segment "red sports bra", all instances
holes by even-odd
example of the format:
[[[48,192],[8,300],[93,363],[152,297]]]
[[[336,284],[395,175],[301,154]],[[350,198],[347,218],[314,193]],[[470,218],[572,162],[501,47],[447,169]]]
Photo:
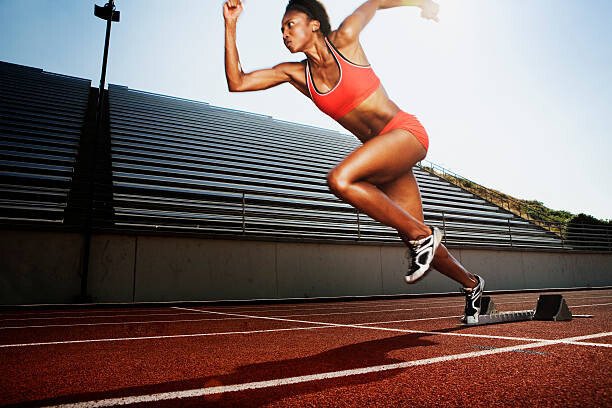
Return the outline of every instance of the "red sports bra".
[[[355,64],[346,59],[333,45],[325,36],[325,42],[332,53],[339,67],[340,75],[338,82],[329,92],[323,94],[318,92],[313,82],[308,61],[306,65],[306,74],[307,84],[311,98],[319,109],[336,120],[342,117],[356,107],[374,92],[380,85],[380,80],[374,72],[370,65],[364,66]]]

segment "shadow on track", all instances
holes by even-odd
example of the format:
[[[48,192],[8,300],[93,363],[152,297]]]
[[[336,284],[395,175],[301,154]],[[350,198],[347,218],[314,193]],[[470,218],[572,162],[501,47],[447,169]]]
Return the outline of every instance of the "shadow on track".
[[[54,405],[97,400],[172,392],[277,379],[399,363],[404,360],[388,357],[392,351],[411,348],[435,346],[436,342],[426,339],[431,334],[407,334],[342,346],[315,355],[290,359],[245,365],[238,367],[231,373],[217,376],[210,376],[144,386],[130,387],[105,392],[81,393],[54,398],[20,403],[19,407]],[[351,385],[366,384],[372,381],[395,376],[401,370],[391,370],[377,373],[351,376],[262,389],[227,393],[182,400],[176,399],[144,404],[148,406],[214,407],[257,406],[269,404],[282,399],[318,391]],[[460,330],[461,326],[437,331],[448,332]],[[278,349],[285,349],[291,345],[280,344]]]

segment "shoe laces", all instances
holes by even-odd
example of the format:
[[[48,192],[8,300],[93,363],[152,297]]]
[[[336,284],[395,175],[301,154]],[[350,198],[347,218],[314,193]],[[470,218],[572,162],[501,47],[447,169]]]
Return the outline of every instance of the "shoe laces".
[[[411,240],[404,234],[400,233],[400,237],[407,247],[406,258],[410,257],[411,269],[415,267],[416,263],[417,256],[420,249],[423,245],[425,241],[430,237],[428,236],[419,240]]]
[[[480,280],[477,285],[473,288],[460,288],[461,293],[468,297],[472,297],[476,290],[480,284]]]
[[[406,253],[405,251],[404,256],[410,263],[410,265],[413,265],[416,257],[417,252],[416,251],[412,246],[408,246],[406,249]]]

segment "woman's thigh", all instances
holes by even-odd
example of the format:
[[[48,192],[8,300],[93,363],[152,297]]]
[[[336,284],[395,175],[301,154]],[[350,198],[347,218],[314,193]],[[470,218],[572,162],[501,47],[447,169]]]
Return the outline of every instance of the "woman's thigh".
[[[397,129],[375,137],[369,140],[350,154],[337,166],[329,174],[338,177],[347,182],[366,181],[378,186],[390,183],[411,171],[413,166],[425,157],[426,151],[420,142],[410,133],[402,129]]]

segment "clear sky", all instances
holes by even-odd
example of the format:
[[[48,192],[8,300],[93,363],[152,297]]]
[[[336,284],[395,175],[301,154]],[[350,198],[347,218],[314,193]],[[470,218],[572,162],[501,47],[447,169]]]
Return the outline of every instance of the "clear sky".
[[[519,198],[536,199],[550,207],[612,219],[612,132],[612,0],[441,0],[440,23],[420,19],[417,8],[399,8],[380,11],[360,37],[370,61],[392,99],[403,109],[418,116],[430,133],[431,143],[428,159],[466,177]],[[214,105],[260,113],[282,119],[346,132],[289,84],[256,93],[229,93],[224,80],[222,0],[116,0],[117,9],[121,11],[121,23],[113,24],[107,81],[131,88],[208,102]],[[36,67],[49,71],[90,79],[95,87],[99,82],[105,29],[105,23],[93,16],[93,0],[0,0],[0,60]],[[292,55],[284,48],[279,30],[286,0],[248,0],[238,27],[238,48],[245,71],[269,67],[279,62],[303,60],[303,54]],[[359,0],[326,0],[325,4],[334,28],[363,1]]]

